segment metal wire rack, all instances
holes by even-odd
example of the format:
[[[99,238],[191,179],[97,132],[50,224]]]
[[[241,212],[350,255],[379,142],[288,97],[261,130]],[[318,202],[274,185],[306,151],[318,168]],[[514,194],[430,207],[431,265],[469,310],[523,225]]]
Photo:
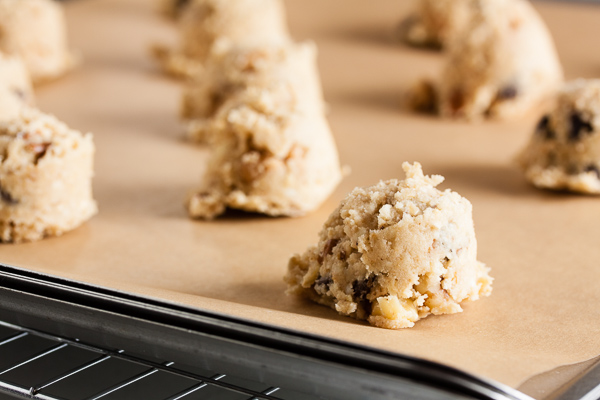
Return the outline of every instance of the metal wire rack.
[[[222,399],[266,399],[300,400],[315,398],[310,396],[277,387],[224,374],[169,362],[153,361],[130,355],[123,350],[109,350],[83,344],[76,340],[71,340],[0,322],[0,387],[16,395],[21,395],[27,398],[51,400],[100,399],[163,399],[167,400]],[[276,392],[281,396],[276,397],[270,396]]]

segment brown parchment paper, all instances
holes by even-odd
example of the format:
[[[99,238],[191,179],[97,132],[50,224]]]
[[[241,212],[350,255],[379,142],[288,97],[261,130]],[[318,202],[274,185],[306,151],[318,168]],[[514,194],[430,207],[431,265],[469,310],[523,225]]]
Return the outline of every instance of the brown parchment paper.
[[[94,132],[97,148],[95,190],[101,213],[73,233],[31,244],[0,245],[0,261],[9,264],[223,313],[441,362],[515,387],[536,374],[600,355],[600,198],[543,192],[529,187],[510,161],[527,140],[539,114],[534,113],[520,121],[464,123],[411,114],[399,106],[402,94],[414,80],[438,70],[443,56],[439,53],[413,49],[390,41],[391,31],[413,2],[392,0],[288,0],[290,29],[298,40],[313,38],[319,46],[319,64],[330,113],[329,118],[343,162],[353,170],[327,202],[316,212],[300,219],[277,219],[235,214],[210,222],[188,220],[182,205],[186,192],[199,183],[208,150],[184,142],[177,116],[181,85],[160,75],[147,53],[150,43],[175,40],[173,25],[159,16],[149,0],[78,0],[67,4],[71,43],[84,55],[84,64],[66,78],[37,89],[39,106],[75,128]],[[411,329],[393,331],[375,328],[342,316],[324,307],[284,295],[283,277],[289,256],[315,241],[320,226],[342,197],[355,186],[373,184],[381,179],[402,178],[402,161],[421,161],[426,172],[447,176],[443,187],[450,187],[472,201],[480,259],[491,267],[495,279],[493,296],[464,306],[464,314],[426,318]],[[600,9],[594,6],[535,3],[553,32],[568,78],[593,77],[600,73],[600,54],[595,43],[600,32]]]

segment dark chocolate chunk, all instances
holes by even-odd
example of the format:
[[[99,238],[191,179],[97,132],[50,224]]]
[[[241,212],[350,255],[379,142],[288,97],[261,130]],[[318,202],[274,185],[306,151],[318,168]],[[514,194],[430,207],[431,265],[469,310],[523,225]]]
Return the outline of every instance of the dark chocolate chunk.
[[[451,111],[455,113],[461,110],[464,106],[465,100],[464,93],[459,89],[454,89],[451,94],[449,99]]]
[[[507,85],[499,90],[497,94],[497,100],[508,100],[517,97],[518,93],[516,86],[512,85]]]
[[[584,172],[593,172],[595,173],[597,178],[600,179],[600,169],[594,164],[590,164],[585,167]]]
[[[570,117],[571,127],[569,134],[569,140],[574,141],[580,140],[584,133],[589,133],[593,132],[593,126],[587,121],[583,120],[581,115],[577,112],[573,112]]]
[[[4,203],[6,203],[10,205],[15,205],[19,203],[15,198],[13,198],[11,194],[7,191],[0,187],[0,197]]]
[[[370,301],[366,299],[363,299],[358,302],[359,306],[363,309],[366,315],[367,316],[371,314],[372,310],[371,302]]]
[[[331,277],[332,276],[320,276],[315,282],[315,286],[320,286],[322,285],[329,286],[333,281]]]
[[[537,131],[544,130],[546,130],[549,126],[550,118],[548,114],[545,114],[540,120],[536,128]]]
[[[320,264],[321,263],[322,263],[325,257],[328,255],[332,254],[333,248],[339,243],[339,239],[329,239],[325,244],[325,245],[322,251],[319,255],[318,259]]]
[[[359,300],[366,299],[366,297],[370,292],[372,286],[375,279],[373,275],[371,277],[359,281],[359,280],[354,281],[352,286],[354,294],[354,299]]]
[[[369,293],[370,293],[375,281],[375,276],[370,276],[369,278],[361,280],[357,280],[353,282],[352,288],[354,293],[354,299],[357,304],[363,309],[366,315],[370,315],[372,310],[371,302],[368,298]]]
[[[542,117],[542,118],[538,123],[537,127],[536,128],[536,133],[542,136],[544,139],[549,140],[555,139],[556,136],[555,133],[550,126],[550,120],[549,115],[546,115]]]

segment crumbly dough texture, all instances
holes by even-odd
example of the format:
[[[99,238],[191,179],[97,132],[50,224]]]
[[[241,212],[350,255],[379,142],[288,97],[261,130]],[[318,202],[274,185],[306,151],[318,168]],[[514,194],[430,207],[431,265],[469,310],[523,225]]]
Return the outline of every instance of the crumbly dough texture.
[[[93,162],[94,146],[91,134],[84,135],[77,131],[70,129],[55,118],[30,108],[25,108],[19,117],[7,122],[0,122],[0,242],[18,242],[38,240],[47,236],[57,236],[78,226],[97,212],[96,204],[92,197],[91,181],[93,173]]]
[[[227,208],[231,208],[277,216],[300,216],[318,207],[329,195],[341,178],[337,150],[327,123],[323,115],[305,113],[295,94],[292,86],[283,81],[273,83],[268,86],[251,86],[231,97],[219,110],[215,117],[207,121],[205,130],[212,147],[212,152],[202,189],[188,198],[187,207],[191,217],[210,219],[222,214]]]
[[[194,141],[205,142],[205,132],[206,120],[214,117],[221,106],[238,93],[250,87],[264,88],[284,82],[295,95],[298,110],[305,114],[318,116],[323,114],[325,109],[316,61],[316,46],[309,42],[300,43],[236,45],[229,40],[220,40],[215,44],[207,61],[205,71],[195,80],[190,81],[184,93],[182,104],[182,117],[193,120],[188,129],[188,137]]]
[[[33,104],[34,96],[31,81],[28,72],[24,65],[18,57],[4,55],[0,52],[0,121],[8,120],[17,116],[23,107]]]
[[[401,23],[399,31],[400,37],[403,41],[415,46],[434,47],[445,47],[446,45],[456,33],[464,29],[468,23],[470,7],[468,7],[469,0],[420,0],[414,13],[410,15]]]
[[[429,315],[449,314],[463,311],[459,303],[466,300],[476,300],[491,293],[492,278],[488,275],[489,269],[476,259],[477,249],[470,202],[451,190],[440,191],[434,187],[444,180],[441,176],[424,176],[420,164],[403,164],[407,179],[383,181],[374,186],[354,189],[330,216],[319,234],[319,242],[302,254],[296,254],[290,259],[286,279],[289,294],[301,294],[321,304],[332,307],[341,314],[364,320],[375,326],[392,329],[412,327],[416,321]]]
[[[187,115],[194,118],[188,133],[191,139],[210,143],[212,150],[203,188],[189,198],[187,204],[190,215],[197,218],[213,218],[232,208],[278,216],[299,216],[315,209],[327,198],[341,178],[337,150],[324,114],[324,104],[316,64],[316,47],[311,43],[292,44],[232,45],[228,40],[216,45],[207,68],[207,77],[187,91],[184,109]]]
[[[524,114],[550,94],[557,90],[563,79],[562,69],[551,37],[544,23],[530,3],[525,0],[468,0],[465,6],[470,8],[468,26],[453,36],[447,44],[448,51],[447,60],[439,81],[425,85],[420,83],[413,97],[420,98],[426,97],[435,102],[435,106],[422,101],[412,103],[424,109],[435,108],[442,116],[472,119],[487,117],[511,118]]]
[[[581,79],[566,84],[557,97],[557,104],[551,112],[541,118],[529,143],[518,158],[527,180],[537,187],[558,190],[567,190],[581,193],[600,194],[600,80],[585,80]]]
[[[213,45],[219,38],[227,38],[236,43],[241,44],[249,42],[256,43],[278,43],[290,41],[285,18],[285,10],[282,0],[190,0],[189,4],[183,9],[179,19],[180,35],[180,47],[176,49],[170,49],[163,46],[155,46],[154,51],[155,56],[159,61],[166,72],[177,77],[193,77],[202,71],[202,66],[208,56]]]
[[[38,83],[54,79],[64,74],[76,64],[76,58],[68,51],[64,13],[61,4],[52,0],[0,0],[0,51],[12,55],[19,55],[25,64],[34,83]]]

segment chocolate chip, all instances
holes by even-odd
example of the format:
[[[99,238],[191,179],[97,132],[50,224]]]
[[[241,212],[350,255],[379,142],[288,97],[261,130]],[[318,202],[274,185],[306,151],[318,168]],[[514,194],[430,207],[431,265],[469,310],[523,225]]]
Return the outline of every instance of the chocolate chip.
[[[227,90],[221,90],[219,91],[215,91],[210,93],[210,106],[209,115],[212,115],[216,113],[218,109],[222,106],[227,96],[225,95],[226,91]]]
[[[584,168],[584,172],[593,172],[595,173],[597,178],[600,179],[600,170],[596,165],[592,164],[589,165]]]
[[[454,89],[451,94],[449,99],[451,111],[455,113],[461,110],[464,106],[465,101],[464,94],[461,89]]]
[[[339,239],[329,239],[325,244],[325,245],[322,251],[319,255],[318,259],[319,263],[322,263],[325,257],[328,255],[332,254],[333,248],[339,243]]]
[[[333,278],[332,280],[331,276],[320,276],[315,282],[315,286],[319,286],[323,285],[328,286],[333,282]]]
[[[537,131],[544,130],[545,130],[548,128],[550,120],[549,115],[544,115],[540,120],[536,128]]]
[[[372,286],[375,279],[373,275],[371,277],[359,281],[359,280],[354,281],[352,286],[354,294],[354,298],[357,300],[361,300],[366,298],[366,297],[370,292]]]
[[[543,137],[544,139],[549,140],[555,139],[556,136],[555,133],[550,126],[550,119],[549,115],[546,115],[542,117],[542,118],[538,123],[537,127],[536,128],[536,133],[537,133]]]
[[[370,300],[367,297],[370,292],[372,287],[375,280],[374,275],[366,279],[354,281],[352,286],[354,294],[354,299],[367,315],[371,314],[372,309]]]
[[[512,99],[518,96],[518,92],[517,88],[513,85],[507,85],[499,90],[496,97],[499,101]]]
[[[6,203],[10,205],[15,205],[19,203],[18,200],[14,199],[10,193],[2,188],[1,186],[0,188],[0,197],[4,203]]]
[[[370,315],[372,311],[371,301],[370,303],[370,301],[366,299],[363,299],[358,302],[359,306],[363,309],[366,315]]]
[[[419,81],[409,92],[409,102],[408,104],[410,108],[416,111],[426,113],[437,113],[438,109],[438,91],[433,83],[426,80]]]
[[[587,121],[583,120],[581,115],[575,111],[570,118],[571,125],[571,129],[569,133],[569,140],[574,141],[580,140],[584,133],[589,133],[593,132],[593,128],[591,124]]]

